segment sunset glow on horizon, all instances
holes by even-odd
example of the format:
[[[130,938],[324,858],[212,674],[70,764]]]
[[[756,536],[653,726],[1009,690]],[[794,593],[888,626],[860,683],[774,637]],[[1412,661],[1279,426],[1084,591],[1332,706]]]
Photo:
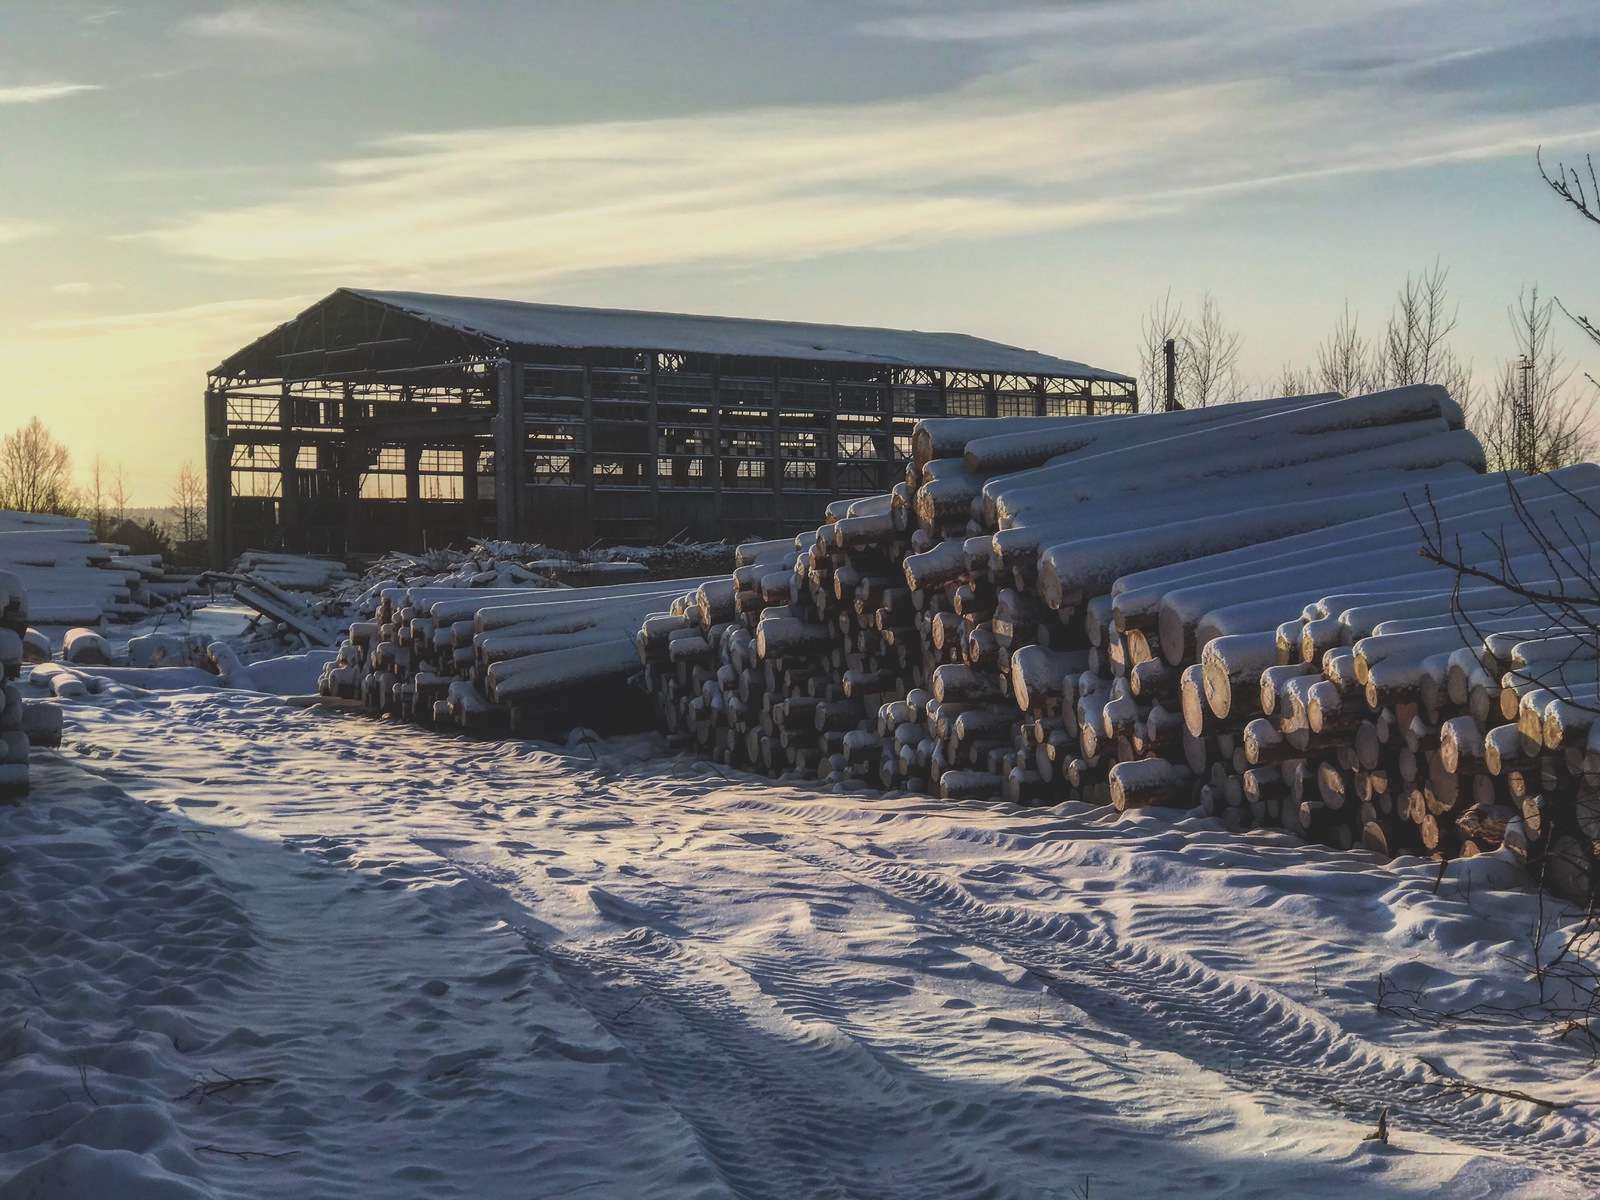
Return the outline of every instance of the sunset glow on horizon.
[[[210,366],[339,286],[423,290],[569,303],[968,332],[1121,371],[1136,371],[1141,317],[1163,294],[1192,305],[1208,290],[1244,340],[1240,363],[1258,393],[1287,361],[1307,365],[1347,302],[1376,331],[1406,275],[1442,263],[1460,312],[1453,344],[1485,379],[1512,350],[1505,310],[1525,284],[1593,308],[1596,238],[1540,181],[1532,155],[1576,162],[1600,146],[1600,10],[1564,0],[1525,10],[1492,3],[1186,4],[1169,0],[1003,6],[887,0],[750,7],[684,3],[437,4],[350,2],[11,6],[0,17],[0,258],[9,285],[0,296],[0,429],[40,416],[85,467],[96,456],[125,464],[138,504],[162,504],[181,463],[201,460],[201,395]],[[1568,326],[1556,334],[1578,366],[1594,371],[1594,348]]]

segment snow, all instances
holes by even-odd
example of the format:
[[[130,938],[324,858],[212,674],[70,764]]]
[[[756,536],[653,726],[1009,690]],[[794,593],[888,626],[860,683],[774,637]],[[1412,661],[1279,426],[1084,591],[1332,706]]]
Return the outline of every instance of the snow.
[[[325,666],[335,660],[337,651],[320,649],[294,655],[286,655],[259,660],[251,664],[248,669],[257,691],[282,696],[308,696],[316,693],[318,678]]]
[[[733,776],[644,737],[552,745],[436,736],[384,721],[353,720],[226,688],[146,694],[109,681],[99,694],[68,705],[64,751],[35,753],[33,797],[0,813],[0,916],[11,935],[0,941],[0,1197],[823,1196],[1131,1195],[1584,1197],[1600,1180],[1595,1063],[1539,1020],[1443,1028],[1376,1008],[1379,975],[1444,1007],[1532,1000],[1522,970],[1540,901],[1513,889],[1493,855],[1449,866],[1328,851],[1271,831],[1232,835],[1210,820],[853,795],[832,795]],[[1462,1085],[1455,1080],[1571,1105],[1559,1110]],[[1362,1142],[1387,1106],[1391,1145]]]
[[[1127,382],[1130,377],[1075,362],[966,335],[752,319],[554,305],[518,301],[405,292],[340,289],[357,296],[404,311],[425,320],[508,344],[575,348],[618,347],[753,357],[933,367],[970,371],[1054,375]]]

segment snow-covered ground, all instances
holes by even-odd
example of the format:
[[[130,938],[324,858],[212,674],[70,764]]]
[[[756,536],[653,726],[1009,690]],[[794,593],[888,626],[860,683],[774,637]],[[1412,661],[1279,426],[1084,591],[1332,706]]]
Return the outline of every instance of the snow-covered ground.
[[[68,709],[62,752],[36,755],[34,796],[1,814],[0,1200],[22,1197],[1003,1197],[1296,1196],[1585,1197],[1600,1187],[1600,1077],[1587,1051],[1539,1021],[1444,1027],[1377,1010],[1379,974],[1445,1008],[1522,1002],[1535,897],[1501,886],[1499,861],[1384,865],[1266,833],[1233,836],[1207,820],[1109,817],[1073,804],[1046,810],[820,794],[724,774],[642,737],[575,748],[451,738],[219,688],[149,695],[117,685]],[[1387,1106],[1391,1144],[1362,1141]]]

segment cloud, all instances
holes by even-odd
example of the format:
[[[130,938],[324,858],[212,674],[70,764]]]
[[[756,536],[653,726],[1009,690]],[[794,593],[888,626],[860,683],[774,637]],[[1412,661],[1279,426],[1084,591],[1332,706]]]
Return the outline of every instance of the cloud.
[[[304,294],[285,297],[260,297],[196,304],[174,309],[124,313],[84,318],[38,320],[27,326],[31,330],[49,333],[93,333],[116,330],[152,328],[192,328],[220,324],[241,329],[256,328],[259,319],[256,314],[264,312],[280,312],[286,320],[314,298]],[[54,290],[65,290],[61,285]]]
[[[864,34],[892,41],[963,44],[992,64],[992,76],[1013,84],[1024,79],[1041,86],[1104,93],[1141,88],[1268,78],[1302,86],[1322,78],[1390,71],[1389,85],[1404,90],[1407,72],[1438,64],[1447,75],[1463,58],[1501,58],[1503,67],[1470,80],[1482,106],[1492,108],[1497,95],[1526,87],[1526,72],[1539,69],[1538,48],[1567,46],[1600,36],[1600,12],[1590,0],[1551,0],[1513,10],[1498,0],[1338,0],[1242,0],[1198,5],[1191,0],[1073,0],[1048,6],[985,5],[949,0],[929,0],[886,16],[869,17],[857,27]],[[1515,52],[1520,47],[1535,48],[1531,64]]]
[[[1131,218],[1186,207],[1229,193],[1333,174],[1395,170],[1443,159],[1505,153],[1600,124],[1593,110],[1568,115],[1566,127],[1521,116],[1450,120],[1442,97],[1424,98],[1398,113],[1383,90],[1293,91],[1257,81],[1137,93],[1100,100],[1041,102],[968,97],[887,105],[758,111],[711,117],[480,130],[390,138],[367,157],[329,164],[322,182],[267,203],[207,212],[148,236],[180,255],[224,265],[271,267],[339,280],[524,282],[595,269],[804,257],[845,250],[1020,233]]]
[[[867,21],[861,25],[862,31],[873,35],[914,41],[957,42],[1007,41],[1069,32],[1083,23],[1084,17],[1080,10],[1107,0],[1086,0],[1080,4],[1070,4],[1053,9],[984,10],[975,8],[957,11],[927,11]]]
[[[85,92],[101,90],[100,85],[56,82],[43,84],[0,87],[0,105],[9,104],[34,104]]]
[[[178,23],[177,31],[194,43],[224,51],[231,65],[245,65],[268,71],[289,71],[317,67],[368,63],[380,55],[409,47],[418,31],[436,28],[448,18],[463,15],[452,10],[437,10],[419,0],[271,0],[267,2],[243,3],[190,17]]]
[[[40,236],[52,232],[53,227],[42,223],[11,219],[0,217],[0,245],[10,242]]]
[[[1015,11],[925,6],[879,25],[898,36],[1012,38],[1019,44],[959,91],[892,103],[773,108],[646,120],[515,126],[396,136],[378,142],[363,156],[324,163],[311,180],[258,203],[200,211],[144,236],[182,257],[228,268],[267,268],[309,280],[438,286],[524,285],[586,271],[688,264],[749,264],[870,248],[933,244],[1066,228],[1179,211],[1232,195],[1342,175],[1401,171],[1444,161],[1515,154],[1600,130],[1600,99],[1498,108],[1483,99],[1495,59],[1478,62],[1474,88],[1440,87],[1437,76],[1511,27],[1491,0],[1419,0],[1402,11],[1368,0],[1337,6],[1294,0],[1272,5],[1273,21],[1243,4],[1200,13],[1178,0],[1135,0]],[[1552,27],[1545,9],[1514,24],[1529,42],[1549,41]],[[1571,15],[1569,0],[1551,0],[1549,12]]]
[[[91,295],[124,290],[126,285],[119,283],[97,283],[86,281],[69,281],[53,285],[51,290],[58,294],[77,296]]]
[[[382,19],[382,14],[333,4],[314,7],[278,3],[241,5],[191,17],[180,23],[179,29],[189,36],[250,55],[258,64],[290,69],[302,66],[366,59],[371,53],[371,22]]]

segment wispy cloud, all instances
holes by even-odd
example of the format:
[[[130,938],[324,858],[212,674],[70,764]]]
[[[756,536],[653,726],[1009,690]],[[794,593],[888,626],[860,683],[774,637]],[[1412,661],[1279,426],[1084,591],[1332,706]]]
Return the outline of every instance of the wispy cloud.
[[[247,5],[199,15],[186,19],[181,26],[188,33],[217,40],[263,42],[285,47],[315,44],[328,36],[328,23],[312,11],[262,5]]]
[[[1182,0],[1133,0],[997,10],[930,0],[877,21],[870,30],[884,37],[977,41],[990,67],[957,91],[892,103],[774,108],[647,120],[502,127],[392,137],[374,144],[369,154],[323,164],[313,180],[260,203],[201,211],[145,236],[185,257],[228,267],[262,267],[322,279],[450,285],[523,284],[589,270],[793,259],[856,249],[992,237],[1130,219],[1214,202],[1220,197],[1331,176],[1401,171],[1442,161],[1522,153],[1534,146],[1600,130],[1600,95],[1549,87],[1547,102],[1494,105],[1498,58],[1481,52],[1508,42],[1544,47],[1566,19],[1569,39],[1600,23],[1589,0],[1560,0],[1512,22],[1493,0],[1416,0],[1401,8],[1375,0],[1290,0],[1199,8]],[[253,30],[262,10],[251,7],[206,18]],[[1444,85],[1470,59],[1476,71],[1471,88]],[[1501,56],[1526,73],[1526,56]]]
[[[54,293],[72,296],[86,296],[124,290],[126,285],[114,282],[99,283],[88,281],[68,281],[53,285],[51,289]]]
[[[179,31],[192,38],[229,49],[255,65],[284,70],[368,60],[386,30],[411,25],[414,15],[405,3],[375,3],[370,0],[333,0],[313,4],[279,0],[271,3],[245,3],[190,17],[179,23]]]
[[[860,27],[865,32],[886,37],[938,42],[972,42],[1003,41],[1063,33],[1081,26],[1086,18],[1081,10],[1093,6],[1094,0],[1079,4],[1068,4],[1052,9],[987,9],[971,7],[961,10],[926,10],[869,20]]]
[[[1264,79],[1305,86],[1332,78],[1387,72],[1389,84],[1404,90],[1409,72],[1513,48],[1570,45],[1600,36],[1600,12],[1590,0],[1553,0],[1513,9],[1498,0],[1262,0],[1197,3],[1192,0],[1070,0],[1050,5],[971,4],[960,0],[931,0],[864,20],[858,27],[863,34],[896,41],[966,44],[993,64],[990,76],[1012,85],[1025,81],[1042,87],[1105,93],[1153,86]],[[1521,87],[1540,63],[1506,59],[1504,71],[1471,81],[1487,108],[1501,90]],[[1566,99],[1586,103],[1594,89],[1580,86]],[[1545,71],[1562,69],[1546,49],[1539,52]]]
[[[41,84],[0,87],[0,105],[11,104],[34,104],[86,92],[101,90],[100,85],[56,82]]]
[[[41,236],[52,231],[52,226],[42,223],[0,217],[0,244]]]
[[[285,297],[262,297],[196,304],[179,308],[114,314],[83,318],[38,320],[27,327],[40,332],[89,332],[125,329],[191,327],[197,323],[218,322],[234,324],[243,320],[252,329],[259,313],[281,312],[285,320],[311,300],[303,294]]]
[[[322,181],[268,203],[206,212],[149,236],[178,254],[225,265],[269,267],[326,278],[444,283],[524,283],[585,270],[805,257],[845,250],[1010,234],[1131,218],[1206,202],[1224,194],[1334,174],[1398,170],[1439,160],[1515,152],[1543,140],[1600,127],[1600,106],[1545,114],[1463,114],[1438,92],[1397,99],[1392,89],[1366,82],[1314,87],[1258,78],[1068,100],[994,89],[907,103],[759,111],[647,121],[491,129],[392,138],[366,157],[327,164]]]

